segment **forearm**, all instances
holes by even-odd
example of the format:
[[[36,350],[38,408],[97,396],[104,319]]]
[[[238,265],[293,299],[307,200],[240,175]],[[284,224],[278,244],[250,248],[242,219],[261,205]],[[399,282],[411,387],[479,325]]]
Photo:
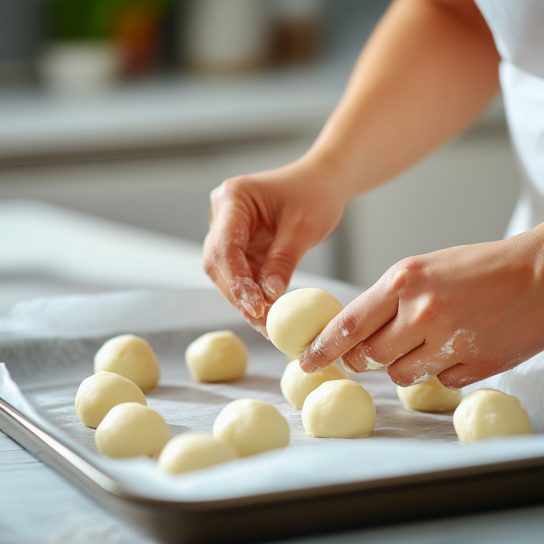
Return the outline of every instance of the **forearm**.
[[[401,172],[441,144],[464,129],[492,99],[498,90],[498,55],[489,29],[472,0],[396,0],[383,18],[360,56],[343,98],[308,155],[322,162],[338,174],[336,178],[347,199],[383,182]]]

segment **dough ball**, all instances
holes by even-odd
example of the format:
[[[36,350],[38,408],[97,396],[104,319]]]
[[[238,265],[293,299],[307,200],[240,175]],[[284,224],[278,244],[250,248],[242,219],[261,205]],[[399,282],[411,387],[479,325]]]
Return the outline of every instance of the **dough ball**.
[[[343,308],[342,304],[331,294],[323,290],[315,288],[304,288],[287,293],[278,299],[271,307],[267,319],[267,332],[271,341],[279,350],[293,358],[299,358],[308,346],[325,327]]]
[[[517,435],[532,434],[532,425],[527,412],[516,397],[507,394],[493,389],[480,389],[466,396],[454,413],[453,420],[454,427],[461,442],[466,442],[495,437]]]
[[[216,440],[229,444],[236,452],[239,457],[244,457],[261,453],[270,450],[287,446],[290,438],[289,426],[286,420],[274,405],[260,400],[248,399],[239,399],[230,403],[220,412],[213,425],[213,435]]]
[[[126,378],[118,374],[104,371],[101,371],[83,380],[77,391],[75,402],[76,414],[81,422],[88,427],[92,428],[96,428],[109,411],[115,406],[122,403],[131,402],[139,403],[145,406],[147,405],[146,399],[140,388],[133,382]]]
[[[197,381],[211,383],[235,381],[243,377],[247,364],[248,356],[245,344],[237,335],[230,331],[225,330],[204,334],[192,342],[188,347],[185,353],[185,360],[191,376]]]
[[[424,412],[444,412],[454,410],[459,404],[461,400],[461,390],[452,390],[444,387],[436,377],[432,377],[429,381],[406,387],[397,386],[397,393],[399,398],[405,406],[411,409]]]
[[[211,437],[195,433],[187,433],[178,436],[170,440],[163,449],[158,460],[158,468],[162,471],[175,474],[179,474],[195,470],[203,469],[215,465],[231,461],[237,458],[236,452],[228,444],[220,442]]]
[[[288,402],[296,409],[301,409],[307,396],[324,382],[332,380],[345,379],[349,379],[345,371],[334,364],[320,371],[310,374],[304,372],[300,367],[299,361],[295,359],[288,364],[284,372],[280,382],[281,391]]]
[[[134,335],[126,334],[109,339],[97,352],[94,359],[94,365],[95,373],[101,371],[109,371],[125,377],[132,381],[143,390],[156,388],[160,375],[160,366],[154,351],[146,340]]]
[[[159,454],[170,438],[170,432],[167,424],[160,414],[154,410],[139,403],[130,402],[117,405],[110,410],[99,425],[95,434],[95,443],[100,451],[111,458],[121,458],[143,456],[153,457]]]
[[[376,421],[376,411],[372,397],[361,385],[354,381],[347,379],[325,382],[307,396],[302,409],[302,422],[307,434],[315,437],[326,438],[345,438],[366,437],[371,435]]]

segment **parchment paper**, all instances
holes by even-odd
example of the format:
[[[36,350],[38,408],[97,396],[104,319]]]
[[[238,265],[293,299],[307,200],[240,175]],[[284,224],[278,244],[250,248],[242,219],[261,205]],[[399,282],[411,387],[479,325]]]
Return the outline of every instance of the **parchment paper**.
[[[395,387],[382,370],[354,377],[373,395],[377,408],[377,423],[373,437],[350,440],[316,439],[306,435],[302,426],[300,412],[291,408],[281,395],[278,381],[286,364],[285,356],[259,335],[212,289],[152,292],[124,292],[43,299],[17,305],[0,323],[0,359],[5,361],[7,367],[0,367],[0,395],[32,419],[41,422],[53,436],[60,437],[84,457],[93,460],[105,472],[134,492],[148,497],[187,501],[229,498],[472,465],[544,454],[544,437],[533,437],[491,441],[467,447],[458,444],[453,427],[451,414],[424,414],[405,409],[397,398]],[[84,427],[75,416],[74,400],[79,383],[93,372],[93,356],[102,343],[110,337],[125,332],[140,334],[150,341],[160,358],[162,374],[158,389],[146,394],[149,406],[159,411],[168,423],[173,436],[190,430],[211,434],[214,418],[229,401],[239,398],[257,398],[274,403],[289,421],[292,440],[288,448],[177,477],[165,475],[156,470],[153,461],[144,459],[115,461],[102,457],[94,445],[94,430]],[[202,333],[225,328],[233,330],[249,345],[250,361],[246,378],[233,384],[199,384],[192,381],[184,365],[183,354],[188,344]],[[358,294],[348,289],[336,293],[344,304]]]

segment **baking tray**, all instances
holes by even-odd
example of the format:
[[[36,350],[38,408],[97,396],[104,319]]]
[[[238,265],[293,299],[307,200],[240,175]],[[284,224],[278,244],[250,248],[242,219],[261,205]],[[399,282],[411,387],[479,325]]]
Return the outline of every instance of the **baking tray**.
[[[544,456],[520,460],[371,481],[327,486],[303,490],[252,496],[248,498],[191,503],[155,500],[132,494],[100,471],[92,462],[78,455],[69,447],[54,438],[7,403],[0,401],[0,427],[20,444],[86,492],[99,503],[164,542],[181,543],[249,542],[405,521],[534,504],[544,500]]]
[[[288,419],[292,432],[292,455],[307,455],[310,460],[333,442],[341,444],[331,450],[331,463],[345,464],[357,447],[370,456],[361,458],[361,463],[374,463],[383,443],[392,445],[386,452],[396,469],[388,472],[383,466],[367,467],[364,478],[356,471],[352,480],[332,477],[325,485],[321,473],[314,483],[307,479],[299,487],[287,485],[282,489],[257,491],[230,497],[177,500],[161,498],[160,494],[137,491],[112,472],[90,445],[91,430],[85,429],[86,436],[74,434],[64,411],[46,400],[69,395],[92,369],[92,355],[107,335],[56,337],[54,331],[46,337],[4,339],[0,344],[0,351],[33,410],[0,397],[0,428],[25,448],[52,467],[110,511],[114,512],[164,542],[199,543],[261,541],[300,535],[533,504],[544,501],[544,441],[539,437],[499,441],[468,448],[455,445],[450,414],[436,416],[411,412],[401,406],[385,373],[377,372],[357,378],[373,395],[377,403],[378,421],[374,438],[346,441],[325,441],[304,436],[298,414],[282,401],[277,382],[285,363],[282,355],[237,320],[224,323],[244,337],[252,356],[247,379],[236,386],[192,386],[181,361],[184,347],[195,337],[209,329],[195,318],[181,330],[139,331],[157,347],[164,371],[164,392],[176,387],[186,392],[192,387],[199,391],[229,393],[232,397],[259,396],[275,403]],[[199,430],[211,426],[215,413],[227,402],[219,399],[215,407],[185,426]],[[254,470],[273,470],[280,453],[254,460]],[[441,451],[443,446],[451,456],[440,464],[429,455],[427,467],[425,452]],[[63,362],[59,365],[64,381],[61,385],[51,386],[60,376],[50,371],[54,359]],[[161,391],[150,398],[150,405],[161,400]],[[247,475],[241,462],[232,469]],[[225,318],[207,323],[217,329]],[[419,451],[424,462],[413,462]]]

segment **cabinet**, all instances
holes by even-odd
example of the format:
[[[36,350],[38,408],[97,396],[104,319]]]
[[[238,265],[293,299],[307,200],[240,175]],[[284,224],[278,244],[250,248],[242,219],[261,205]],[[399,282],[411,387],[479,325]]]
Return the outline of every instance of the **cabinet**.
[[[352,202],[347,214],[342,233],[343,270],[341,276],[355,283],[366,286],[372,285],[391,265],[405,257],[426,253],[447,247],[502,239],[518,195],[520,176],[504,123],[494,123],[489,126],[477,127],[455,141],[447,145],[399,177]]]

